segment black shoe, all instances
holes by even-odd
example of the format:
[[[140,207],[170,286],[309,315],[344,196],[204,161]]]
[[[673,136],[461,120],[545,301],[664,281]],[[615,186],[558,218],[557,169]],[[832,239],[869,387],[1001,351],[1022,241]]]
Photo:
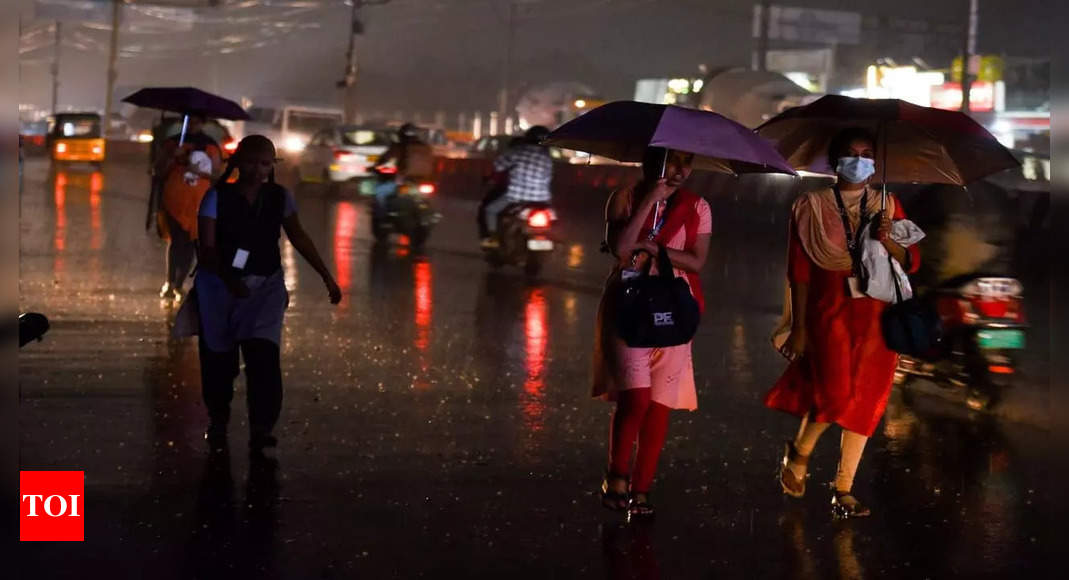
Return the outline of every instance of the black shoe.
[[[871,510],[850,493],[835,490],[831,500],[833,519],[842,520],[854,518],[867,517],[871,515]]]
[[[257,435],[251,435],[249,443],[250,451],[257,452],[261,452],[266,448],[273,448],[277,447],[278,441],[274,436],[267,434],[261,434]]]

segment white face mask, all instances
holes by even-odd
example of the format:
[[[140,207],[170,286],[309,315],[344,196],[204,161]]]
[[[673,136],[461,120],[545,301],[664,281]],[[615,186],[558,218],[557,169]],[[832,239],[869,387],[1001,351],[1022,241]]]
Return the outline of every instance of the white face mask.
[[[848,182],[856,184],[863,183],[875,173],[875,162],[873,159],[864,157],[842,157],[838,161],[836,170],[839,176]]]

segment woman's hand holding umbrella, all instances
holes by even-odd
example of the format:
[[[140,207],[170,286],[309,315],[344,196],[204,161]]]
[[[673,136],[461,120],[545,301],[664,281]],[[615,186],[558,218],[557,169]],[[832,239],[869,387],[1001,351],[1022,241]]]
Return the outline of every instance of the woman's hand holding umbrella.
[[[891,231],[892,225],[892,220],[889,214],[885,211],[881,211],[879,214],[879,218],[878,227],[874,230],[873,235],[874,239],[881,241],[887,240]]]
[[[654,183],[647,194],[647,198],[653,203],[658,203],[666,200],[678,189],[668,184],[668,180],[665,178],[661,178]]]

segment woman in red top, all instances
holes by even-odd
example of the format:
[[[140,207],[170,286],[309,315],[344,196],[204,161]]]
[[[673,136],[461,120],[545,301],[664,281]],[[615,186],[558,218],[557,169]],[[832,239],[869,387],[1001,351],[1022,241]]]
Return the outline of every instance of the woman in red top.
[[[845,129],[834,138],[829,149],[829,163],[838,173],[837,187],[805,194],[793,206],[789,242],[788,282],[790,291],[783,320],[774,337],[774,344],[791,363],[767,396],[764,405],[802,417],[797,437],[786,445],[780,478],[783,492],[797,498],[804,494],[807,462],[820,435],[834,422],[842,427],[841,453],[832,502],[838,515],[853,517],[867,516],[871,512],[851,494],[855,472],[865,445],[884,413],[898,356],[886,347],[881,331],[881,315],[887,304],[858,291],[850,249],[864,244],[859,233],[870,220],[876,220],[870,231],[907,272],[915,272],[920,262],[916,246],[904,248],[889,238],[892,220],[906,219],[901,207],[892,196],[888,198],[886,211],[880,213],[881,193],[868,185],[876,171],[875,138],[865,129]]]

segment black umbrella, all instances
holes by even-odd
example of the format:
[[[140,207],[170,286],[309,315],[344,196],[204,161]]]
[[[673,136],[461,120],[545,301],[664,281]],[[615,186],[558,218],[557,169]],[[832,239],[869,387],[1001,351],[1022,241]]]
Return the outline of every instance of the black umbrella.
[[[246,120],[250,118],[246,111],[238,104],[228,99],[191,87],[152,87],[142,89],[126,97],[122,101],[136,106],[183,114],[182,128],[179,137],[179,146],[183,145],[187,131],[189,115],[235,120]],[[146,220],[146,230],[150,228],[155,214],[160,192],[160,182],[154,178],[152,191],[149,198]]]
[[[188,116],[192,115],[233,120],[246,120],[250,117],[241,106],[231,100],[191,87],[153,87],[140,90],[126,97],[121,101],[138,106],[183,114],[183,125],[179,143],[183,144],[188,122]]]

